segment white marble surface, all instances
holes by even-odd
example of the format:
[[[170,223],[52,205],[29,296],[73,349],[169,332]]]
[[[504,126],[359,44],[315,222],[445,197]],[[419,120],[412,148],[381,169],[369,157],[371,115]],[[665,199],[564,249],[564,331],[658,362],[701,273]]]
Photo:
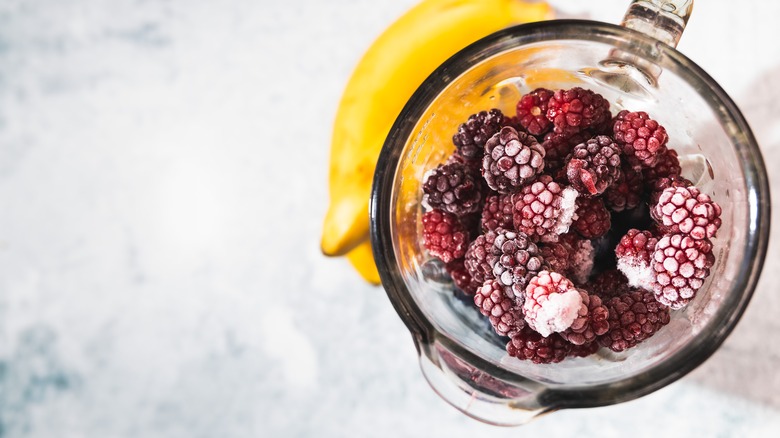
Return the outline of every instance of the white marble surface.
[[[374,37],[415,0],[268,1],[0,0],[0,437],[374,437],[573,436],[723,436],[769,436],[780,428],[780,379],[774,370],[780,358],[780,322],[778,233],[774,231],[765,273],[743,321],[721,350],[691,375],[649,396],[619,406],[555,413],[518,430],[494,428],[464,417],[432,393],[418,370],[412,341],[381,290],[364,285],[343,260],[323,259],[318,250],[320,222],[326,207],[326,180],[330,127],[340,93],[355,62]],[[761,143],[770,170],[780,163],[780,45],[775,42],[779,2],[742,2],[738,11],[727,9],[736,1],[699,1],[679,48],[713,75],[741,106]],[[628,0],[588,2],[557,0],[561,9],[611,22],[618,22]]]

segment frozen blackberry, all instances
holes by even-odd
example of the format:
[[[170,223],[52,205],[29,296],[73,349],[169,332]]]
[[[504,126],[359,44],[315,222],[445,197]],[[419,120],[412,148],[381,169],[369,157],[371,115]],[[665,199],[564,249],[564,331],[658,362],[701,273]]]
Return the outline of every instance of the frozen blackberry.
[[[546,116],[548,106],[548,102],[553,95],[553,91],[543,88],[538,88],[522,96],[516,107],[517,113],[517,120],[520,126],[527,132],[535,136],[541,136],[548,132],[552,127],[552,123]]]
[[[586,131],[571,133],[560,133],[550,132],[545,135],[541,146],[545,149],[545,168],[548,173],[552,174],[561,169],[565,169],[566,160],[576,145],[586,142],[593,135]]]
[[[576,232],[571,232],[560,236],[560,242],[568,248],[569,254],[569,268],[565,271],[565,275],[579,285],[586,283],[592,272],[594,265],[596,250],[591,240],[580,237]]]
[[[536,275],[542,267],[543,261],[536,245],[523,233],[497,228],[492,252],[499,256],[493,267],[492,275],[505,286],[509,287],[516,298],[522,302],[525,294],[525,288],[530,278]]]
[[[513,225],[513,209],[514,203],[512,194],[495,194],[487,197],[483,206],[481,218],[481,227],[483,231],[494,230],[498,228],[512,229]]]
[[[509,193],[518,191],[521,187],[534,178],[544,170],[544,163],[545,151],[533,136],[523,132],[519,132],[512,127],[506,126],[488,140],[485,146],[485,153],[482,164],[482,173],[488,186],[499,193]]]
[[[607,300],[604,303],[609,312],[609,330],[597,339],[600,344],[616,352],[620,352],[633,347],[645,340],[654,334],[670,321],[670,310],[656,301],[652,292],[633,290]]]
[[[506,347],[508,354],[522,360],[527,360],[537,364],[545,364],[562,362],[573,348],[572,344],[568,342],[555,332],[546,338],[527,326],[512,336]]]
[[[658,163],[659,154],[665,153],[668,137],[665,128],[649,117],[647,113],[641,111],[633,112],[622,110],[615,118],[613,126],[614,138],[621,148],[628,161],[646,168],[652,168]]]
[[[544,263],[544,269],[564,274],[566,274],[570,266],[570,247],[561,242],[550,242],[548,243],[543,243],[539,245],[539,251]]]
[[[715,237],[721,225],[721,207],[706,194],[702,193],[695,187],[669,187],[663,190],[652,210],[654,216],[666,232],[684,234],[698,240],[711,238]]]
[[[504,285],[498,280],[492,279],[487,279],[482,286],[478,288],[474,296],[474,302],[476,306],[483,315],[488,317],[496,333],[502,336],[512,336],[525,326],[521,308],[518,306],[509,288]]]
[[[463,216],[480,211],[482,196],[479,185],[479,178],[464,164],[453,162],[441,165],[429,172],[423,184],[423,190],[425,194],[425,199],[431,208],[442,210],[459,216]]]
[[[471,161],[481,161],[484,151],[485,143],[506,124],[506,118],[499,109],[492,109],[489,111],[482,111],[469,117],[467,121],[459,126],[457,132],[453,137],[453,141],[459,154],[465,159]]]
[[[577,192],[570,188],[564,188],[547,175],[542,175],[534,182],[526,186],[513,197],[514,205],[513,222],[515,229],[526,234],[533,240],[552,241],[557,241],[558,235],[567,232],[575,213]]]
[[[653,287],[655,298],[659,302],[673,309],[678,309],[684,306],[693,299],[697,291],[701,288],[715,261],[712,244],[708,239],[698,240],[682,234],[664,235],[657,243],[653,257],[653,268],[656,275]]]
[[[486,231],[485,233],[476,237],[469,245],[465,254],[464,265],[473,280],[479,284],[483,284],[485,280],[492,278],[493,268],[499,257],[497,250],[494,245],[495,239],[497,235],[496,231]]]
[[[591,295],[583,289],[578,289],[582,299],[582,304],[574,321],[569,328],[561,333],[562,337],[571,343],[578,346],[593,342],[597,337],[606,333],[609,328],[609,310],[603,305],[600,297],[596,295]]]
[[[597,341],[593,341],[582,345],[573,345],[569,352],[568,356],[573,357],[586,357],[596,353],[599,350],[600,346]]]
[[[531,278],[526,288],[523,309],[526,323],[543,336],[548,336],[553,333],[563,332],[570,327],[577,318],[583,303],[580,292],[569,279],[558,273],[549,271],[540,271],[537,275]]]
[[[636,170],[631,166],[624,162],[621,167],[621,171],[619,175],[612,185],[605,190],[603,197],[605,204],[611,211],[618,212],[635,208],[641,203],[644,189],[644,183],[642,173]]]
[[[577,219],[573,222],[572,227],[582,236],[589,239],[597,238],[606,234],[609,230],[611,226],[611,217],[601,198],[578,198],[576,213]]]
[[[681,176],[677,175],[678,176],[661,177],[657,179],[650,185],[649,189],[650,193],[649,198],[649,205],[657,205],[662,192],[669,187],[690,187],[694,184],[689,180]],[[661,218],[653,218],[657,220]]]
[[[617,258],[617,267],[626,277],[630,286],[648,290],[652,290],[652,285],[655,279],[655,272],[652,266],[652,259],[658,239],[654,237],[650,231],[641,231],[637,229],[631,229],[623,236],[615,249],[615,253]]]
[[[575,146],[569,159],[566,168],[567,176],[572,186],[581,194],[585,196],[591,196],[603,193],[619,176],[621,167],[620,150],[618,146],[610,137],[601,135]]]
[[[619,296],[631,291],[627,278],[618,269],[609,269],[597,274],[586,286],[587,289],[601,297],[603,301],[605,301],[612,297]]]
[[[658,178],[680,176],[681,172],[681,166],[679,161],[678,154],[675,150],[666,148],[658,156],[657,163],[652,167],[642,169],[643,176],[645,181],[648,186],[652,185]]]
[[[445,263],[464,257],[469,241],[467,232],[456,216],[450,213],[436,209],[425,213],[422,218],[423,230],[423,237],[424,245],[431,255],[441,260]]]
[[[600,95],[590,90],[576,87],[566,90],[557,90],[549,100],[546,114],[548,119],[553,122],[555,132],[562,133],[579,132],[591,128],[598,128],[611,121],[611,114],[609,108],[609,102]]]
[[[452,279],[455,286],[467,295],[474,295],[478,287],[480,287],[481,283],[474,281],[471,275],[466,268],[464,263],[464,259],[457,259],[445,264],[445,269]]]

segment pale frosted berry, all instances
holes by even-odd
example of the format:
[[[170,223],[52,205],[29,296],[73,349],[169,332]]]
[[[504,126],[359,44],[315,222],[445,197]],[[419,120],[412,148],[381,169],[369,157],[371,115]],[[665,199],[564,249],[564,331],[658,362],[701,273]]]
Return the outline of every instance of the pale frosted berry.
[[[577,317],[582,305],[582,298],[580,292],[569,279],[558,273],[547,271],[541,271],[535,276],[531,278],[526,289],[525,300],[523,307],[527,324],[543,336],[548,336],[552,333],[562,332],[570,327]]]
[[[502,336],[511,336],[516,333],[525,326],[522,311],[507,286],[503,285],[500,281],[493,279],[487,279],[482,286],[478,288],[474,296],[474,302],[476,306],[483,315],[488,317],[496,333]]]
[[[488,111],[482,111],[476,114],[471,115],[465,123],[459,125],[457,132],[453,137],[453,142],[456,147],[457,153],[466,160],[480,162],[483,156],[485,143],[506,124],[506,118],[499,109],[492,109]]]
[[[664,189],[653,209],[653,216],[662,225],[662,229],[670,233],[678,233],[686,235],[698,240],[711,238],[715,237],[721,225],[721,207],[706,194],[701,192],[693,186],[689,187],[679,186]]]
[[[617,268],[627,277],[629,286],[651,290],[653,282],[655,278],[655,272],[652,266],[652,259],[658,239],[649,231],[641,231],[637,229],[631,229],[623,236],[615,249],[615,253],[617,258]]]
[[[573,219],[576,208],[575,204],[577,192],[570,188],[565,188],[553,181],[549,175],[542,175],[534,182],[526,186],[514,196],[514,207],[513,222],[515,229],[525,233],[534,240],[553,241],[558,240],[558,235],[567,232]]]
[[[714,259],[712,243],[707,239],[697,240],[682,234],[664,235],[657,243],[653,256],[653,268],[655,272],[655,280],[653,284],[653,290],[656,300],[673,309],[678,309],[684,306],[694,298],[697,291],[703,286],[705,279],[710,275],[710,269],[714,264]]]
[[[487,184],[490,188],[500,193],[509,193],[518,191],[523,185],[532,180],[544,170],[544,161],[545,153],[544,149],[532,135],[523,132],[519,132],[512,127],[506,126],[488,140],[485,146],[485,153],[482,164],[482,173]]]
[[[499,280],[504,286],[509,287],[516,298],[522,302],[526,286],[530,278],[536,275],[542,268],[543,261],[538,248],[524,233],[497,228],[492,252],[498,255],[498,259],[494,265],[492,273],[495,279]]]

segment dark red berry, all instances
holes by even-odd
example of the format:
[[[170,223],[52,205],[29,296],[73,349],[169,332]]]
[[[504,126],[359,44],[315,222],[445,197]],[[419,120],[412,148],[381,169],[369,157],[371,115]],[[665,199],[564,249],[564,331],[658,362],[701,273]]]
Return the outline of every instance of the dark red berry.
[[[438,258],[446,263],[464,257],[468,244],[468,234],[463,226],[454,214],[435,209],[424,214],[422,218],[424,245],[431,255]]]
[[[483,315],[488,317],[496,333],[502,336],[511,336],[520,331],[525,325],[521,308],[517,303],[508,287],[504,286],[500,281],[493,279],[487,279],[482,286],[478,288],[474,297],[474,302],[476,306]]]
[[[577,231],[582,236],[589,239],[597,238],[606,234],[609,230],[611,226],[611,217],[610,213],[606,208],[601,198],[578,198],[576,214],[577,218],[572,225],[573,229]]]
[[[586,357],[596,353],[600,349],[600,345],[597,341],[593,341],[582,345],[573,345],[568,355],[572,357]]]
[[[627,278],[617,269],[610,269],[597,274],[586,286],[591,292],[597,294],[604,300],[627,293],[632,290],[630,289]]]
[[[633,290],[605,301],[605,305],[609,312],[609,330],[597,339],[600,344],[614,351],[619,352],[635,346],[654,334],[670,321],[670,310],[656,301],[652,292]]]
[[[616,143],[609,137],[601,135],[593,138],[584,143],[575,146],[569,159],[566,170],[568,179],[574,188],[583,195],[590,196],[601,194],[618,178],[621,169],[620,150]]]
[[[513,198],[513,194],[495,194],[487,197],[483,206],[481,218],[481,227],[483,231],[494,230],[498,228],[512,229],[513,225],[513,209],[514,205]]]
[[[482,111],[469,117],[467,121],[459,126],[457,132],[453,137],[453,141],[460,156],[469,161],[481,161],[483,156],[485,143],[506,124],[506,118],[499,109],[492,109],[489,111]]]
[[[657,203],[652,210],[652,214],[666,232],[683,234],[698,240],[711,238],[715,237],[721,225],[721,207],[706,194],[702,193],[695,187],[681,187],[667,187],[660,195]]]
[[[657,162],[653,167],[647,168],[643,168],[642,171],[646,185],[650,186],[659,178],[679,176],[681,175],[681,168],[677,152],[675,150],[666,148],[658,156]]]
[[[592,136],[589,131],[582,131],[573,133],[560,133],[550,132],[545,135],[543,140],[542,145],[545,150],[545,168],[548,173],[552,174],[561,169],[565,169],[566,161],[576,145],[586,142]]]
[[[561,333],[562,337],[571,343],[579,346],[593,342],[597,336],[601,336],[607,332],[609,328],[609,311],[602,303],[601,298],[597,295],[591,295],[583,289],[578,289],[582,298],[582,304],[577,316],[572,324],[568,329]]]
[[[560,273],[565,275],[568,271],[570,266],[570,247],[561,242],[551,242],[547,243],[543,243],[539,245],[539,250],[544,262],[544,269]]]
[[[524,233],[534,240],[551,241],[556,241],[559,234],[566,232],[571,224],[576,207],[575,203],[577,195],[576,191],[570,188],[565,188],[553,181],[549,175],[542,175],[534,182],[526,186],[512,198],[515,202],[513,220],[515,229]]]
[[[423,184],[423,189],[427,203],[432,208],[442,210],[459,216],[463,216],[480,211],[482,198],[478,177],[466,165],[455,162],[441,165],[429,172]]]
[[[609,102],[600,95],[590,90],[577,87],[566,90],[557,90],[548,102],[547,117],[554,125],[555,132],[562,133],[578,132],[591,128],[598,128],[611,120],[611,114],[609,108]]]
[[[464,265],[473,280],[479,284],[483,284],[485,280],[492,278],[493,268],[499,257],[498,251],[494,244],[497,235],[496,231],[488,230],[483,234],[476,237],[469,245],[465,254]]]
[[[630,112],[624,109],[615,117],[613,128],[615,138],[629,162],[635,163],[646,168],[652,168],[657,164],[659,155],[665,152],[668,137],[665,128],[649,117],[647,113],[641,111],[637,112]]]
[[[698,240],[682,234],[664,235],[658,242],[653,257],[653,267],[656,277],[652,287],[657,301],[673,309],[678,309],[684,306],[693,299],[696,293],[703,285],[704,281],[709,275],[714,262],[712,243],[708,239]]]
[[[642,173],[636,170],[631,166],[624,162],[621,167],[621,172],[613,184],[606,189],[603,196],[605,204],[611,211],[618,212],[635,208],[641,203],[644,190],[644,183]]]
[[[533,136],[523,132],[519,132],[513,128],[506,126],[488,140],[485,146],[485,153],[482,164],[482,173],[488,186],[499,193],[509,193],[518,191],[521,187],[534,178],[544,170],[544,161],[545,151]]]
[[[468,295],[474,295],[477,288],[481,286],[481,283],[474,281],[464,264],[464,258],[456,259],[445,265],[445,269],[449,274],[452,279],[455,286]]]
[[[553,91],[543,88],[538,88],[521,97],[516,107],[518,124],[527,132],[535,136],[540,136],[548,132],[552,127],[552,123],[546,116],[548,106],[548,102],[553,95]]]
[[[527,360],[537,364],[545,364],[561,362],[569,353],[573,348],[572,344],[563,339],[559,334],[554,333],[547,337],[544,337],[540,334],[527,326],[513,336],[508,343],[506,349],[509,355],[522,360]]]

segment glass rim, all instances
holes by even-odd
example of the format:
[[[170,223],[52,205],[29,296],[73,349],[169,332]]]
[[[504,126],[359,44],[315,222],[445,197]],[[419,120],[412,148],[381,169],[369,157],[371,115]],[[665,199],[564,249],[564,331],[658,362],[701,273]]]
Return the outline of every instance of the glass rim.
[[[561,408],[602,406],[635,399],[669,384],[696,368],[714,353],[729,335],[744,312],[756,287],[767,251],[770,219],[770,201],[768,180],[763,159],[751,129],[738,107],[713,78],[691,60],[673,48],[639,32],[612,24],[586,20],[552,20],[514,26],[489,35],[466,47],[442,64],[420,85],[396,119],[384,144],[377,162],[369,206],[371,240],[376,264],[385,290],[394,308],[413,336],[416,347],[421,354],[421,344],[429,344],[446,337],[448,347],[479,369],[494,375],[498,374],[510,381],[538,382],[495,365],[468,350],[436,329],[413,299],[399,270],[391,233],[393,184],[403,149],[419,120],[441,91],[471,68],[490,58],[513,48],[536,43],[563,40],[590,41],[604,43],[645,59],[675,73],[699,92],[721,121],[729,120],[735,123],[741,142],[731,135],[747,188],[748,228],[744,248],[744,257],[731,290],[744,290],[739,294],[731,294],[719,307],[713,318],[718,324],[709,336],[696,336],[686,345],[667,359],[645,371],[610,382],[581,386],[549,387],[540,395],[545,405]]]

